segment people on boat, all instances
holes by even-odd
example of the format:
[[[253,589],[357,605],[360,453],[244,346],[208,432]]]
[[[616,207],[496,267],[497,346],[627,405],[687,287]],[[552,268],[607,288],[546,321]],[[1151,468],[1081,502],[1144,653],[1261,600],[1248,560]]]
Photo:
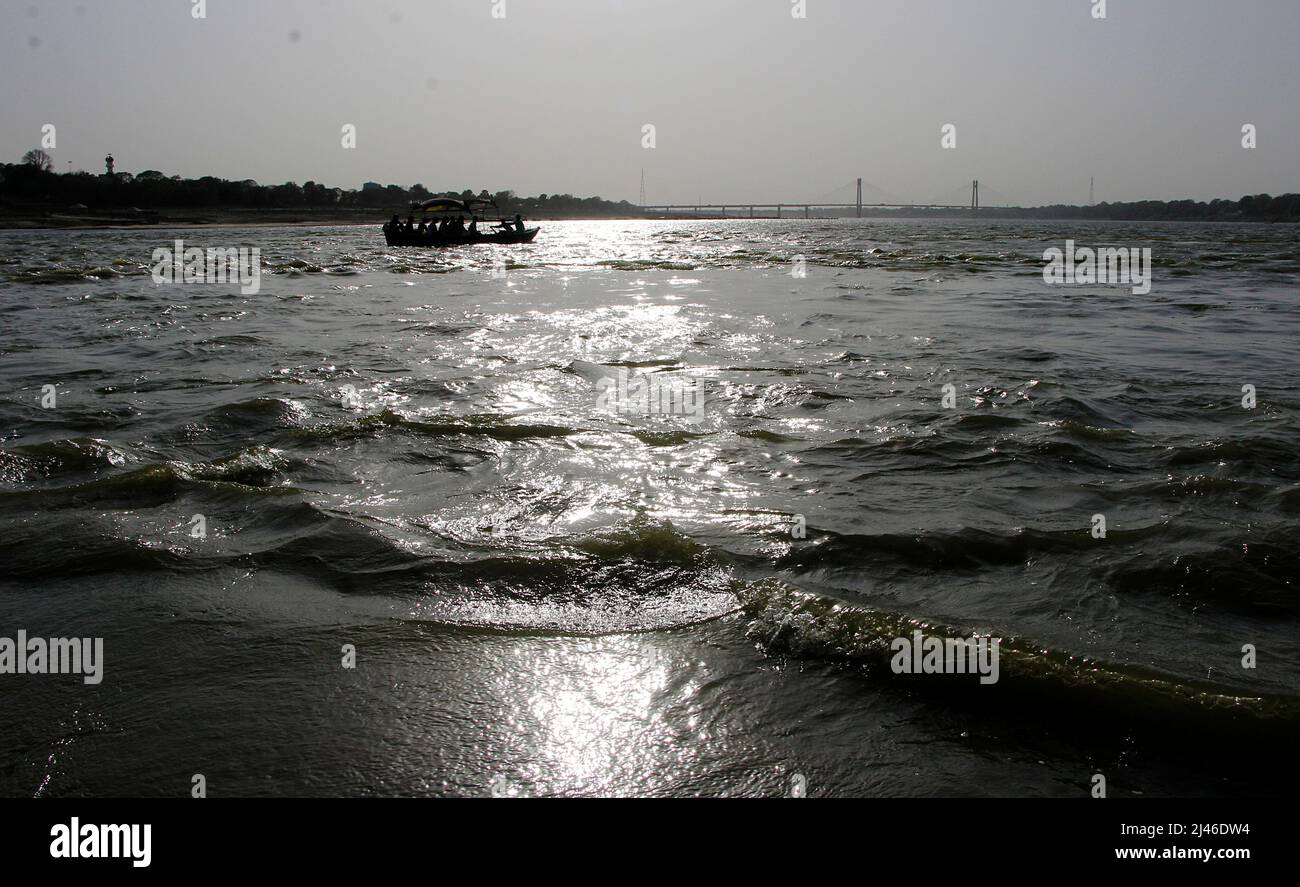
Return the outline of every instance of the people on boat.
[[[522,242],[528,231],[520,213],[516,213],[512,219],[500,218],[491,224],[487,232],[480,228],[480,222],[488,223],[476,213],[471,213],[468,220],[464,214],[422,214],[418,222],[412,213],[403,220],[396,212],[382,227],[390,243],[406,245],[448,245],[469,244],[487,241],[496,242]]]

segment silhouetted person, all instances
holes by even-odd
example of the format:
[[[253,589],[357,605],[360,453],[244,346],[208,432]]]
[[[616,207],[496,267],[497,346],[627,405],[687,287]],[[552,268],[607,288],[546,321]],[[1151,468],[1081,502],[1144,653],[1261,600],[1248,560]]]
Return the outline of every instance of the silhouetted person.
[[[521,215],[517,213],[515,217],[515,230],[520,233],[524,233],[525,227]]]
[[[478,230],[478,221],[477,216],[474,216],[471,221],[468,232],[471,236],[477,236]]]

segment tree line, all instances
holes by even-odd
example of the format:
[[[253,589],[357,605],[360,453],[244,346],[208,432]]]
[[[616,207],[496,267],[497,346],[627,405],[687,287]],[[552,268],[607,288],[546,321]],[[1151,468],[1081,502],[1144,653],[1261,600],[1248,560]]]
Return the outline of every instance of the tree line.
[[[438,197],[494,199],[503,214],[607,216],[637,216],[643,211],[629,201],[610,201],[597,197],[578,197],[568,194],[521,197],[510,191],[433,191],[418,183],[408,187],[367,182],[359,189],[342,189],[313,182],[264,185],[250,179],[231,181],[212,176],[188,179],[149,169],[136,174],[55,173],[48,154],[38,149],[28,152],[18,164],[0,164],[0,200],[69,206],[80,204],[92,208],[370,208],[390,212],[404,209],[412,202]],[[1300,222],[1300,193],[1275,196],[1264,194],[1245,196],[1235,201],[1218,199],[1207,202],[1189,200],[1104,203],[1086,206],[1059,205],[1005,209],[983,208],[978,211],[982,217],[1045,219],[1083,219],[1137,221],[1229,221]],[[909,214],[949,216],[967,214],[968,210],[909,210]]]
[[[1207,202],[1193,200],[1116,202],[1082,206],[1056,205],[1009,210],[986,208],[979,209],[980,216],[1039,219],[1073,219],[1129,221],[1241,221],[1264,222],[1300,222],[1300,194],[1289,193],[1277,196],[1262,194],[1244,196],[1237,201],[1218,199]]]
[[[92,208],[372,208],[392,212],[432,197],[493,199],[503,213],[531,215],[566,214],[624,216],[641,214],[639,208],[626,201],[610,201],[597,197],[579,197],[569,194],[542,194],[535,197],[520,197],[512,191],[434,191],[419,183],[408,187],[367,182],[359,189],[342,189],[313,182],[264,185],[250,179],[234,181],[211,176],[189,179],[149,169],[138,173],[93,174],[87,172],[55,173],[48,155],[40,149],[28,152],[19,164],[0,164],[0,200],[50,204],[63,207],[80,204]]]

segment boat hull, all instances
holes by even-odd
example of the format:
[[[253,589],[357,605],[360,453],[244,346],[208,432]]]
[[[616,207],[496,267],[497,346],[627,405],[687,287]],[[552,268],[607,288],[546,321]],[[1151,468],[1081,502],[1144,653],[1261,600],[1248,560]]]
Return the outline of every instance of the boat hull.
[[[503,245],[529,243],[534,239],[540,229],[536,226],[522,231],[498,231],[489,233],[481,232],[473,236],[467,234],[452,237],[440,236],[432,239],[427,236],[421,236],[417,233],[407,234],[385,230],[384,235],[388,246],[437,247],[453,247],[486,244],[499,244]]]

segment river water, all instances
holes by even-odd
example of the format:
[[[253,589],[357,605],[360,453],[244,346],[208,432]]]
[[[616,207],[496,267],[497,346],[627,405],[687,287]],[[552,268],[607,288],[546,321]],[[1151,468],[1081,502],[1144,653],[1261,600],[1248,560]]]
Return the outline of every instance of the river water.
[[[200,773],[210,795],[1089,795],[1100,773],[1111,796],[1284,794],[1300,720],[1300,461],[1297,457],[1299,232],[1294,226],[871,220],[545,223],[534,245],[430,250],[385,247],[377,226],[0,233],[0,636],[103,637],[103,677],[0,674],[0,792],[9,795],[186,795]],[[1001,678],[893,674],[889,643],[914,631],[1002,638]],[[1047,285],[1042,252],[1077,244],[1152,249],[1152,291],[1114,284]],[[260,249],[260,287],[154,282],[150,254],[180,238],[189,246]],[[682,399],[610,401],[609,381]]]

